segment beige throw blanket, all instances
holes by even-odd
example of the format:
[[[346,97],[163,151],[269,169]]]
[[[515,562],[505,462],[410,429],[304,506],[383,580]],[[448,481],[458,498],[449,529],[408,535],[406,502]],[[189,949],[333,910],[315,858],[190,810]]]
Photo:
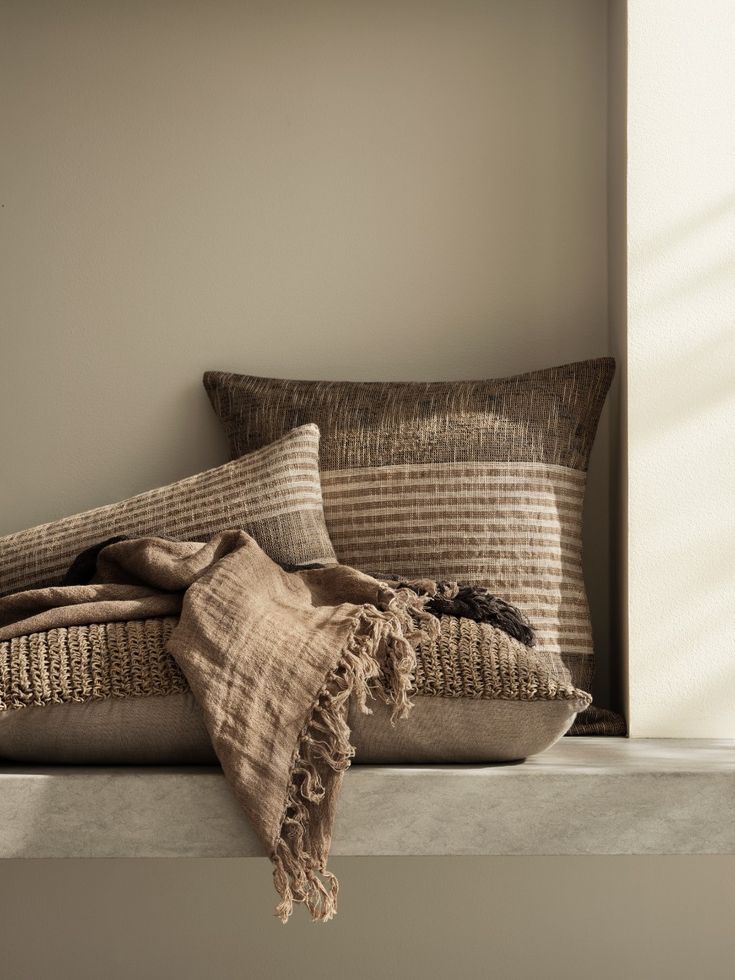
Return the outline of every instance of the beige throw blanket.
[[[373,696],[393,705],[395,719],[408,713],[416,646],[422,636],[437,634],[438,620],[425,609],[427,598],[399,585],[391,587],[344,565],[287,573],[269,559],[250,536],[241,531],[226,531],[204,544],[142,538],[111,544],[99,553],[94,584],[40,589],[0,598],[0,641],[57,627],[180,614],[180,621],[168,643],[168,650],[178,663],[202,709],[212,742],[225,774],[273,862],[275,885],[281,899],[276,912],[286,922],[296,901],[306,904],[314,919],[327,920],[335,914],[338,883],[326,867],[338,791],[353,754],[346,719],[350,697],[367,713]]]

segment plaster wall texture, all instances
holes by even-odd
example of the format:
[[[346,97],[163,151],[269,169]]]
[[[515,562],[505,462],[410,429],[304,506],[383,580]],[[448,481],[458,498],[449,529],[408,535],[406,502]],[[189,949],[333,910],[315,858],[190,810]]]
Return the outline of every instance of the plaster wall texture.
[[[630,733],[636,737],[735,737],[735,657],[731,623],[735,600],[735,441],[735,128],[733,124],[735,23],[731,1],[703,0],[694,7],[683,0],[630,0],[628,7],[628,269],[627,366],[629,690]]]

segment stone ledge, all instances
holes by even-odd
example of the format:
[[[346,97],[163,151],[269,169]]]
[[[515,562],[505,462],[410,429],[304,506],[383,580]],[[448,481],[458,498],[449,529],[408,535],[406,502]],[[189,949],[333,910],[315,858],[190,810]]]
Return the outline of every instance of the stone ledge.
[[[473,855],[668,854],[735,854],[735,740],[646,740],[566,738],[546,753],[522,764],[505,766],[409,767],[354,766],[345,778],[332,849],[334,855]],[[0,857],[250,857],[264,854],[218,769],[52,768],[5,767],[0,770]]]

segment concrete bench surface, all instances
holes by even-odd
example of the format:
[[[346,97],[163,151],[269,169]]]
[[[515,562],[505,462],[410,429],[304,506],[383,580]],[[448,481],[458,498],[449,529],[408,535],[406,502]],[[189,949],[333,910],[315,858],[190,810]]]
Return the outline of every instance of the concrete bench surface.
[[[332,849],[334,855],[463,855],[666,854],[735,854],[735,740],[635,740],[596,738],[565,738],[549,751],[518,765],[409,767],[353,766],[344,779]],[[0,769],[0,857],[261,857],[263,852],[219,770],[212,768],[54,768],[7,766]]]

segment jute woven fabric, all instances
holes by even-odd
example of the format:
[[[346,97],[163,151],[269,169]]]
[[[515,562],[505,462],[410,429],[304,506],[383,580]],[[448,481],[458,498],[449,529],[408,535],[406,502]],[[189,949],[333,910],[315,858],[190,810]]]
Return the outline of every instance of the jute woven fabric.
[[[162,696],[188,691],[188,684],[176,662],[166,650],[166,644],[178,622],[176,616],[150,619],[63,627],[16,637],[0,644],[0,710],[116,698]]]
[[[177,624],[176,616],[66,627],[20,636],[0,643],[0,711],[41,705],[121,698],[162,696],[189,691],[187,680],[166,646]],[[438,636],[422,636],[417,646],[413,689],[417,695],[432,697],[530,701],[559,699],[589,703],[590,697],[573,686],[568,672],[558,658],[538,658],[533,651],[494,626],[449,616],[441,618]]]
[[[279,562],[291,564],[330,563],[336,558],[325,526],[318,463],[319,432],[315,425],[306,425],[284,434],[267,446],[227,464],[122,501],[0,538],[0,595],[58,584],[73,559],[83,550],[115,535],[157,535],[192,541],[204,541],[223,529],[240,528],[253,535],[269,556]]]
[[[521,608],[535,629],[539,651],[563,655],[578,688],[589,689],[593,668],[593,641],[582,567],[582,514],[588,461],[599,417],[615,369],[612,358],[601,358],[508,378],[478,381],[415,383],[316,382],[261,378],[220,372],[206,372],[203,382],[227,435],[233,457],[267,443],[294,425],[313,421],[321,430],[320,458],[325,517],[336,554],[346,564],[383,574],[452,579],[482,585]]]
[[[416,651],[415,689],[417,694],[436,697],[528,701],[562,699],[591,703],[591,697],[574,686],[569,672],[558,655],[539,657],[537,653],[493,626],[447,615],[441,618],[439,636],[422,639]]]

